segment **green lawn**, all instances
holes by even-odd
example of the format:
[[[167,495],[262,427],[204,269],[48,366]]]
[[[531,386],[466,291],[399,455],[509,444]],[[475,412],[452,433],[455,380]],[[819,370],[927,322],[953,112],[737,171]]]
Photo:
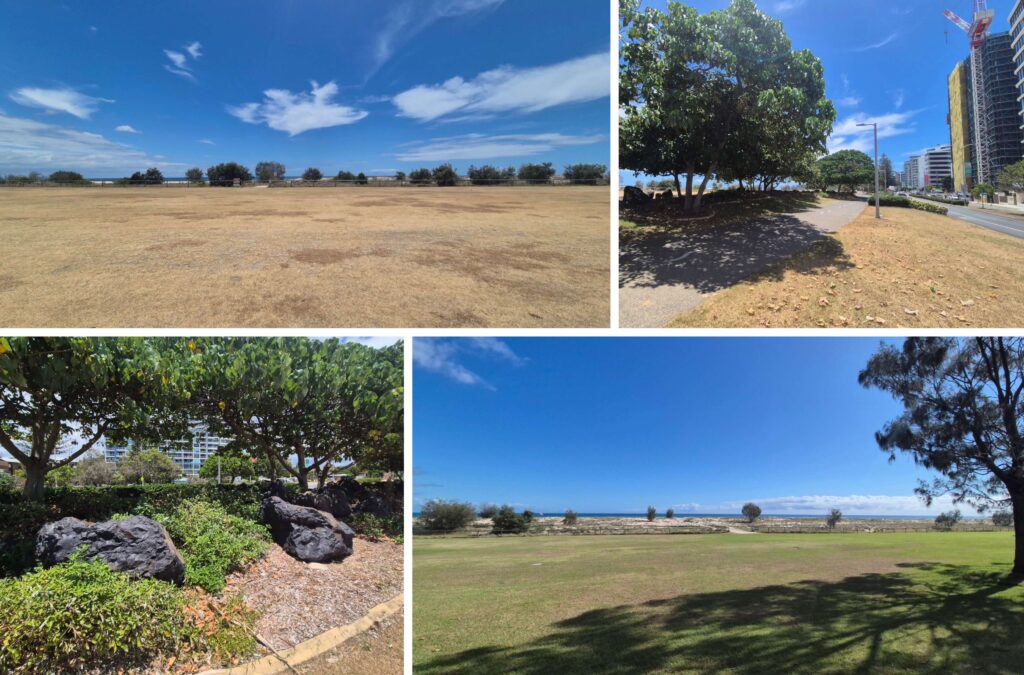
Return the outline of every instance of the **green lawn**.
[[[1006,583],[1014,546],[1011,533],[953,533],[902,534],[562,536],[464,539],[414,538],[414,665],[417,672],[530,673],[724,672],[739,673],[1019,673],[1024,671],[1024,587]]]

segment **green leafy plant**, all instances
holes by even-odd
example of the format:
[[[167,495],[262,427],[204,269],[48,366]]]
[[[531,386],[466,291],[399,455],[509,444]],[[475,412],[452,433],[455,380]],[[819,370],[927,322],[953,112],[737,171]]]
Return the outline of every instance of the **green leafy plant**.
[[[447,532],[463,528],[470,524],[475,518],[475,511],[472,505],[468,503],[434,499],[425,503],[421,509],[419,519],[426,529]]]
[[[200,587],[210,593],[219,593],[224,587],[227,574],[262,556],[268,547],[269,536],[264,526],[229,514],[219,505],[197,500],[190,500],[183,503],[168,516],[158,517],[179,549],[186,563],[186,582]]]
[[[76,557],[69,562],[46,569],[39,569],[16,579],[0,581],[0,672],[53,673],[73,670],[83,667],[97,668],[116,662],[144,663],[158,654],[172,654],[199,639],[197,631],[184,614],[184,597],[178,588],[167,582],[132,578],[113,571],[100,561],[86,561]]]
[[[654,521],[656,517],[656,510],[654,506],[649,506],[646,513],[646,517],[648,521]]]
[[[1014,524],[1014,520],[1012,512],[1006,511],[998,511],[992,514],[992,521],[994,526],[1001,527],[1012,527]]]
[[[950,531],[959,523],[962,518],[962,513],[958,510],[951,510],[953,511],[944,512],[938,515],[935,519],[935,528],[942,531]]]
[[[879,203],[884,207],[910,208],[940,215],[947,215],[949,210],[945,207],[905,197],[894,195],[888,193],[884,193],[880,196]],[[869,205],[874,206],[875,202],[874,194],[868,200]]]
[[[563,519],[563,525],[576,525],[578,522],[578,514],[570,509],[565,512]]]
[[[838,523],[839,523],[843,516],[842,512],[838,509],[832,509],[829,515],[826,520],[826,523],[829,529],[834,529]]]
[[[748,502],[742,507],[741,512],[744,517],[751,523],[755,522],[761,516],[762,512],[761,508],[756,503]]]
[[[498,508],[495,504],[485,503],[486,504],[481,504],[477,510],[477,517],[487,519],[493,518]]]
[[[531,511],[524,511],[523,514],[517,514],[512,506],[504,505],[500,507],[492,518],[492,533],[498,535],[524,533],[528,531],[530,523],[534,517]]]
[[[403,534],[403,519],[401,514],[396,514],[389,516],[378,516],[367,513],[355,513],[347,520],[347,524],[358,534],[373,540],[379,540],[386,537],[393,539]]]
[[[670,508],[668,508],[666,512],[666,518],[669,519],[674,519],[675,513],[674,514],[674,509]]]

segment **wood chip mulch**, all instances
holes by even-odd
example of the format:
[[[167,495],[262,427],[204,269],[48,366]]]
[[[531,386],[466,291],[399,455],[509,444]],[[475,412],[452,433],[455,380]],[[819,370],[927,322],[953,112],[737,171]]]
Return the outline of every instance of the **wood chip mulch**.
[[[370,609],[403,591],[403,547],[393,542],[355,539],[353,554],[343,561],[329,564],[303,563],[289,556],[278,546],[272,544],[266,556],[243,572],[229,575],[225,595],[241,591],[248,606],[262,613],[256,625],[256,633],[276,650],[284,650],[333,628],[349,624],[364,616]]]

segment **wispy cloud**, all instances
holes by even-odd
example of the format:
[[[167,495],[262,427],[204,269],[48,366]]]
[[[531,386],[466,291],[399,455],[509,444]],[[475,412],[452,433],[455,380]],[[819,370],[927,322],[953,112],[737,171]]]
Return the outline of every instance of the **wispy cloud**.
[[[609,57],[608,53],[599,53],[546,66],[524,69],[504,67],[482,73],[470,80],[454,77],[440,84],[416,86],[392,98],[401,116],[428,122],[452,114],[485,114],[503,112],[534,112],[561,105],[599,99],[609,95],[608,69]]]
[[[855,107],[859,105],[863,100],[859,97],[855,96],[847,96],[841,98],[836,101],[840,106],[849,107]]]
[[[212,139],[199,139],[198,142],[203,144],[210,145],[215,145],[215,143]]]
[[[781,14],[787,13],[793,11],[802,7],[806,4],[806,0],[778,0],[774,5],[774,9],[776,13]]]
[[[135,134],[141,134],[141,132],[135,129],[129,125],[118,125],[114,130],[118,132],[124,133]]]
[[[99,134],[80,131],[57,125],[44,123],[34,120],[0,115],[0,168],[7,170],[40,170],[52,168],[60,168],[72,170],[103,170],[112,173],[152,166],[173,168],[185,166],[177,163],[164,161],[130,146],[112,141]]]
[[[905,91],[902,89],[897,89],[891,93],[893,101],[893,105],[898,109],[902,108],[905,102]]]
[[[555,133],[525,134],[493,135],[471,134],[453,137],[437,138],[427,141],[408,144],[397,153],[397,158],[403,161],[445,161],[486,159],[529,156],[545,153],[559,147],[595,144],[604,141],[604,136],[598,135],[575,136]]]
[[[369,77],[391,58],[400,47],[425,29],[439,20],[485,11],[500,6],[505,0],[401,0],[392,4],[389,11],[382,21],[382,28],[375,38]]]
[[[830,152],[847,149],[853,149],[867,152],[873,148],[873,129],[869,127],[857,127],[861,123],[870,123],[877,122],[879,138],[883,139],[913,133],[917,130],[912,119],[921,111],[908,111],[904,112],[891,112],[883,115],[871,116],[864,113],[856,113],[841,120],[834,128],[833,133],[828,142],[828,148]]]
[[[63,112],[82,119],[88,119],[98,108],[100,103],[113,103],[114,100],[89,96],[70,88],[49,89],[45,88],[26,87],[17,90],[9,96],[12,100],[24,106],[40,108],[52,113]]]
[[[368,112],[332,102],[338,91],[338,87],[333,81],[321,86],[312,80],[310,93],[301,92],[293,93],[289,90],[277,89],[264,90],[264,100],[259,103],[248,103],[238,106],[228,106],[228,112],[243,121],[252,124],[266,123],[269,128],[286,132],[291,136],[315,129],[352,124],[366,117]]]
[[[193,61],[202,56],[201,45],[199,42],[195,41],[184,47],[185,52],[174,50],[164,49],[164,54],[172,63],[163,65],[168,72],[193,82],[197,80],[189,64],[189,56]]]
[[[899,36],[899,32],[894,32],[881,40],[881,41],[853,49],[854,52],[861,52],[873,50],[881,48],[895,41]]]
[[[763,498],[751,500],[759,505],[766,514],[810,514],[819,513],[826,514],[831,508],[838,508],[846,515],[918,515],[934,513],[954,507],[951,497],[937,498],[931,507],[926,507],[919,497],[907,495],[807,495]],[[744,502],[727,502],[722,505],[726,512],[734,511],[738,512]],[[964,505],[956,507],[973,514],[973,509]]]
[[[482,337],[478,338],[444,339],[438,338],[418,338],[414,341],[413,358],[415,366],[424,370],[440,374],[462,384],[495,390],[494,386],[459,362],[459,354],[474,353],[485,358],[496,359],[518,366],[525,364],[528,360],[515,353],[507,343],[495,338]]]

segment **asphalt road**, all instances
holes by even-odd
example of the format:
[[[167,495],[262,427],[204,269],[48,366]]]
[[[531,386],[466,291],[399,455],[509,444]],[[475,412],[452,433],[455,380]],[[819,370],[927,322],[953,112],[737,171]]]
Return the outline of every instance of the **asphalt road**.
[[[948,206],[948,216],[969,222],[973,224],[1024,239],[1024,217],[1012,215],[991,210],[984,210],[975,208]]]

